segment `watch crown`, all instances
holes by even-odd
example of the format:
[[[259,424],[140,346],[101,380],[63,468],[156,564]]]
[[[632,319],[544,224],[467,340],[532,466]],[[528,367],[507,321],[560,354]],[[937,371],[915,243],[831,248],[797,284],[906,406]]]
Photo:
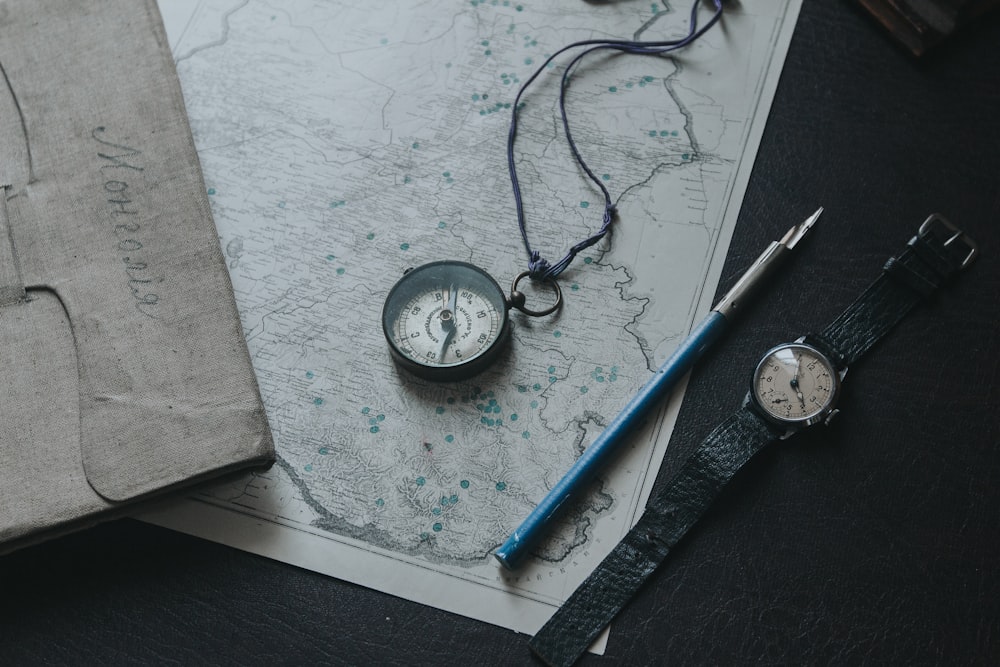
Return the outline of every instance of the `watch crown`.
[[[840,411],[839,409],[833,409],[826,417],[823,422],[827,427],[832,422],[837,415],[839,415]]]

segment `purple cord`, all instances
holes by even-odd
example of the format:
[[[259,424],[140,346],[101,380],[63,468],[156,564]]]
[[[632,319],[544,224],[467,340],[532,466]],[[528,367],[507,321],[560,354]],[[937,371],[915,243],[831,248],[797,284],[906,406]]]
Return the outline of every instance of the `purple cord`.
[[[700,0],[694,0],[690,16],[688,34],[680,40],[644,42],[620,40],[590,40],[578,41],[561,48],[549,57],[528,79],[519,89],[514,102],[507,143],[508,168],[513,189],[519,228],[529,258],[528,271],[533,280],[554,279],[567,268],[578,253],[600,241],[608,233],[616,211],[608,190],[587,165],[573,140],[566,111],[565,98],[571,72],[583,57],[595,51],[607,49],[638,55],[659,55],[678,50],[692,43],[714,25],[722,15],[722,0],[712,0],[715,7],[714,13],[704,26],[699,29],[697,17]],[[551,264],[530,246],[526,230],[523,202],[515,166],[514,149],[517,127],[517,114],[521,97],[549,63],[565,51],[580,47],[590,47],[575,56],[565,68],[561,79],[559,106],[567,142],[577,162],[602,192],[605,202],[602,224],[598,232],[571,247],[567,254],[555,264]]]

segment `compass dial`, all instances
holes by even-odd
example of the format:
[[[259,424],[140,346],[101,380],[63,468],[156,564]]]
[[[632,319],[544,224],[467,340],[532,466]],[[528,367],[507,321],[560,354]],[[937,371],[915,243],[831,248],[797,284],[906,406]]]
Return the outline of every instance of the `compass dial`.
[[[390,291],[383,310],[383,328],[393,355],[404,367],[422,377],[435,380],[461,379],[480,371],[493,360],[507,338],[509,327],[507,302],[500,288],[490,276],[477,267],[463,262],[446,261],[432,263],[410,270]]]
[[[770,418],[783,423],[813,423],[826,416],[834,402],[839,385],[839,377],[829,360],[815,348],[802,343],[792,343],[776,347],[767,353],[758,365],[754,375],[751,392],[755,402]]]

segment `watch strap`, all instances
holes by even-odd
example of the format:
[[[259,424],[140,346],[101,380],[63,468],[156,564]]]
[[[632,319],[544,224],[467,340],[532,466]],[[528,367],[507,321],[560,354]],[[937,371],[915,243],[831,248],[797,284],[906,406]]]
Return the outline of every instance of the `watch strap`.
[[[744,407],[728,418],[709,435],[661,490],[652,497],[638,522],[578,588],[529,643],[531,650],[547,664],[555,666],[570,665],[576,660],[666,557],[669,552],[699,518],[737,471],[769,442],[779,437],[779,431]]]
[[[926,220],[901,254],[887,261],[881,275],[837,318],[819,333],[806,336],[805,342],[811,344],[829,357],[838,370],[842,370],[858,359],[920,302],[929,297],[969,264],[978,252],[975,244],[960,230],[940,215],[934,214]]]

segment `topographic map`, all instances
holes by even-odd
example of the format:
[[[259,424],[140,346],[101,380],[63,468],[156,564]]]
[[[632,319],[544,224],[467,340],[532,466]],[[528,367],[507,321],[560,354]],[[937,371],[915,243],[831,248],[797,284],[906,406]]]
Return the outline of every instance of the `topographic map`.
[[[581,254],[560,279],[566,303],[557,316],[535,319],[513,314],[513,342],[502,361],[469,382],[435,384],[406,375],[390,358],[379,320],[383,299],[407,268],[452,258],[482,266],[503,285],[526,267],[506,166],[505,145],[516,90],[550,54],[571,41],[598,38],[669,39],[685,33],[690,3],[481,0],[382,3],[242,0],[205,0],[162,4],[213,210],[279,456],[277,466],[150,516],[151,520],[524,632],[534,632],[636,520],[662,458],[677,400],[644,431],[521,572],[504,573],[490,555],[710,307],[799,2],[729,3],[721,23],[676,58],[592,55],[576,70],[567,95],[570,120],[580,151],[614,196],[619,214],[611,238]],[[553,262],[599,226],[604,202],[573,161],[558,121],[557,94],[562,61],[549,68],[523,99],[515,155],[524,195],[528,234],[534,247]]]

